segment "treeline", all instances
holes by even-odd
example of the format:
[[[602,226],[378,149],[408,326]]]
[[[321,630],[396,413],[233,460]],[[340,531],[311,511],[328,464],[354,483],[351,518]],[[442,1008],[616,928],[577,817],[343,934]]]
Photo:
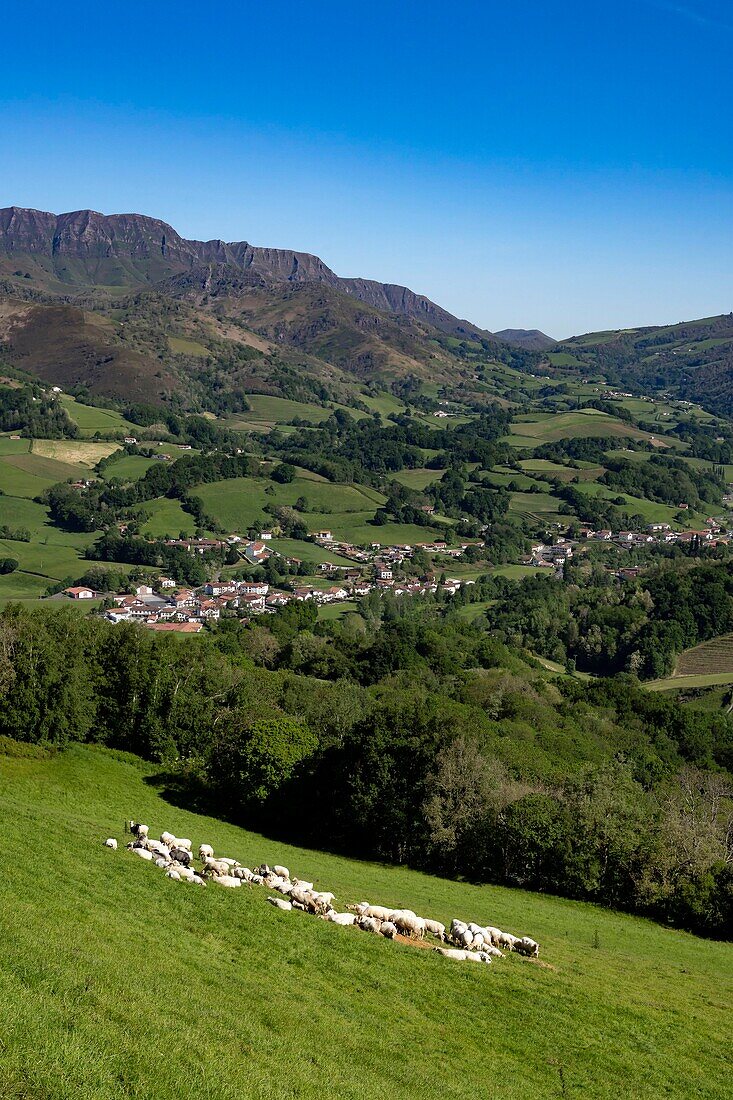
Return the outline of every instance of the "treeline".
[[[161,762],[179,799],[303,843],[316,844],[359,856],[390,860],[474,881],[520,885],[644,913],[709,935],[730,935],[733,906],[730,777],[723,769],[733,766],[732,724],[726,716],[692,712],[643,691],[631,677],[586,685],[570,680],[555,683],[489,635],[451,615],[449,607],[388,612],[384,622],[370,609],[339,624],[317,624],[314,609],[300,603],[251,627],[230,620],[206,634],[183,642],[130,625],[112,625],[67,611],[43,613],[11,605],[0,617],[0,734],[35,743],[102,742]]]
[[[355,419],[343,410],[338,410],[327,421],[317,427],[285,436],[271,435],[267,443],[277,449],[285,461],[310,469],[334,481],[378,483],[379,479],[404,469],[418,468],[425,465],[424,448],[441,452],[427,463],[431,468],[442,469],[457,463],[478,463],[488,469],[508,456],[507,446],[497,442],[508,430],[512,417],[504,410],[498,410],[465,424],[433,429],[405,414],[396,416],[385,422],[378,416]]]
[[[693,467],[681,460],[655,454],[640,462],[631,462],[621,459],[605,457],[603,461],[607,471],[599,478],[600,483],[633,495],[673,506],[685,503],[697,511],[703,502],[720,504],[725,485],[722,475],[710,469]]]
[[[712,564],[666,563],[631,582],[617,583],[601,569],[594,568],[590,576],[581,575],[576,564],[566,566],[566,583],[547,577],[528,578],[507,597],[497,602],[489,611],[492,627],[507,644],[520,646],[562,663],[572,661],[578,669],[604,674],[627,670],[646,680],[670,675],[679,652],[717,635],[733,631],[733,561]]]

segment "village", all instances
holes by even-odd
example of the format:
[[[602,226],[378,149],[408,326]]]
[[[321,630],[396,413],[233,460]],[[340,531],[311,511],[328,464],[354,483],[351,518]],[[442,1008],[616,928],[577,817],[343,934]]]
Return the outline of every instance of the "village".
[[[134,586],[132,593],[101,593],[81,584],[64,589],[64,595],[77,601],[104,598],[103,614],[112,623],[137,622],[155,631],[198,633],[207,623],[218,620],[223,613],[245,619],[274,612],[292,602],[311,601],[318,606],[350,602],[375,593],[397,596],[455,595],[461,587],[475,585],[475,577],[448,577],[444,569],[457,559],[464,559],[467,551],[479,552],[484,545],[480,539],[465,540],[453,546],[441,539],[414,545],[382,545],[376,541],[366,548],[336,539],[329,529],[313,534],[312,543],[354,564],[348,565],[325,560],[312,567],[320,583],[288,583],[286,587],[277,586],[264,579],[215,578],[198,587],[181,587],[175,579],[161,575]],[[701,530],[674,531],[669,523],[650,523],[641,531],[581,528],[572,532],[557,524],[549,542],[534,541],[527,554],[521,555],[515,565],[534,570],[545,570],[559,577],[578,550],[599,543],[630,549],[678,544],[712,547],[729,544],[729,534],[719,521],[710,516]],[[273,546],[274,531],[262,531],[255,541],[231,535],[217,539],[206,538],[168,539],[166,545],[200,555],[236,547],[242,563],[257,569],[273,557],[292,569],[302,566],[302,558],[284,555]],[[432,566],[415,575],[408,567],[417,550],[429,556]],[[638,566],[607,567],[618,580],[631,580],[643,570]]]

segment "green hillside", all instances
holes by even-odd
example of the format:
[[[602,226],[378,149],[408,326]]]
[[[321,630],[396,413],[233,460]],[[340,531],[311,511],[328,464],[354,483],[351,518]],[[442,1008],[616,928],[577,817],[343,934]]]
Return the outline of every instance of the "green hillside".
[[[412,872],[296,849],[176,808],[160,796],[166,777],[132,757],[79,746],[54,756],[6,741],[0,761],[0,802],[4,824],[0,886],[3,950],[0,956],[0,1083],[5,1100],[35,1097],[83,1100],[273,1097],[404,1098],[532,1098],[560,1096],[722,1098],[728,1095],[733,958],[730,947],[586,905],[511,890],[452,883]],[[203,889],[167,880],[161,871],[127,854],[102,847],[106,835],[122,837],[122,822],[131,815],[150,823],[151,835],[167,828],[252,864],[275,860],[336,893],[339,905],[366,898],[410,907],[446,922],[456,914],[535,935],[542,947],[539,963],[511,955],[487,967],[456,963],[434,954],[267,906],[263,889]],[[19,851],[37,853],[34,860],[16,858]]]

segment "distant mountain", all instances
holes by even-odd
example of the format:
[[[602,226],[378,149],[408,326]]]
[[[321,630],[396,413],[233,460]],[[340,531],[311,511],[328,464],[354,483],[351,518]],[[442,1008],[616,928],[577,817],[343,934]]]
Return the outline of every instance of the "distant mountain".
[[[537,329],[505,329],[493,333],[495,338],[504,342],[533,351],[543,351],[553,347],[558,342]]]
[[[105,215],[88,209],[58,215],[20,207],[0,208],[0,275],[29,279],[39,288],[56,293],[98,287],[130,289],[153,285],[164,279],[212,265],[224,265],[268,282],[294,284],[313,283],[326,285],[375,308],[423,322],[451,335],[487,337],[491,334],[457,318],[428,299],[404,287],[356,278],[340,278],[317,256],[290,250],[256,247],[247,242],[201,241],[183,239],[168,223],[138,214]]]
[[[678,397],[700,403],[714,413],[733,415],[733,313],[669,325],[590,333],[558,343],[549,354],[550,362],[581,373],[601,372],[609,382],[647,392],[671,391]]]

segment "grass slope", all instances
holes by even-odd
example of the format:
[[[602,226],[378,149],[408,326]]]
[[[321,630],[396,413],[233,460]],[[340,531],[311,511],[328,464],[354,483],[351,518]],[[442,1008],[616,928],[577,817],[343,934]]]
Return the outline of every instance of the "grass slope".
[[[582,1095],[597,1097],[725,1097],[730,1066],[730,1005],[733,994],[732,948],[590,906],[506,889],[478,887],[293,848],[175,808],[157,795],[154,768],[120,754],[79,746],[52,758],[33,758],[30,747],[5,744],[0,760],[0,810],[4,824],[0,884],[3,950],[0,954],[0,1087],[4,1100],[26,1098],[104,1100],[135,1096],[152,1100],[337,1097],[342,1100],[389,1095],[418,1100],[479,1097],[530,1098]],[[458,913],[536,935],[543,948],[542,966],[512,955],[488,968],[455,962],[296,913],[279,913],[265,903],[266,891],[202,889],[171,881],[122,850],[115,853],[100,846],[105,835],[121,836],[122,820],[132,814],[150,823],[153,832],[168,828],[250,863],[284,861],[292,870],[334,890],[342,904],[366,897],[413,908],[445,921]]]

